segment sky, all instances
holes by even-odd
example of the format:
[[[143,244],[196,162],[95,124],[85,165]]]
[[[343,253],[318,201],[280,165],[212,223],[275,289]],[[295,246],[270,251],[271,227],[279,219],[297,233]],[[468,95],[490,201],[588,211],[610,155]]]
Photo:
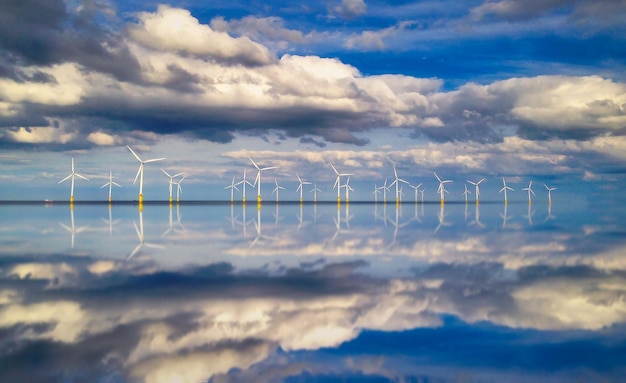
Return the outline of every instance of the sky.
[[[298,199],[296,174],[321,188],[320,199],[335,200],[333,164],[340,172],[351,173],[352,199],[371,200],[374,187],[394,179],[393,168],[412,185],[423,184],[427,199],[438,200],[436,173],[452,181],[445,199],[462,201],[465,181],[486,178],[480,198],[500,201],[503,176],[515,190],[508,199],[525,200],[523,189],[532,179],[537,198],[547,199],[544,183],[564,194],[619,195],[626,187],[626,0],[393,1],[337,0],[300,3],[185,0],[177,2],[86,0],[7,0],[0,7],[0,200],[68,200],[70,183],[58,183],[71,172],[71,158],[75,159],[76,171],[90,180],[76,179],[75,200],[105,200],[109,171],[122,187],[114,190],[114,199],[137,199],[138,183],[133,184],[139,165],[126,146],[132,147],[143,159],[166,157],[163,161],[145,164],[144,199],[167,199],[169,179],[158,169],[185,174],[182,198],[194,200],[230,198],[225,186],[241,180],[245,169],[251,182],[257,174],[248,156],[262,167],[278,167],[262,173],[262,198],[273,200],[274,179],[285,188],[282,199]],[[305,199],[312,199],[311,187],[305,185]],[[405,200],[413,194],[406,185]]]

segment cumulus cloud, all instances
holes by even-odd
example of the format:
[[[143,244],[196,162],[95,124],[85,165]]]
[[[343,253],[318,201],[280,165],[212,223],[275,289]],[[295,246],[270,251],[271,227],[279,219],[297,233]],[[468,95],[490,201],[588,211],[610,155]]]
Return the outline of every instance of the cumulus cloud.
[[[347,19],[351,19],[366,13],[367,9],[367,6],[364,0],[341,0],[341,4],[333,8],[333,13],[337,14],[342,17]]]
[[[516,78],[484,84],[467,83],[455,89],[443,91],[443,80],[402,75],[364,75],[357,68],[338,59],[287,54],[276,59],[265,46],[246,37],[254,30],[270,39],[283,38],[290,41],[300,41],[300,34],[283,27],[281,20],[250,18],[231,23],[223,19],[214,19],[211,26],[201,23],[186,10],[161,5],[154,13],[139,13],[136,23],[128,25],[124,48],[133,59],[134,81],[122,81],[108,70],[84,70],[86,64],[79,60],[50,65],[21,66],[0,80],[0,138],[6,146],[12,143],[65,144],[73,148],[117,144],[141,132],[161,135],[176,134],[223,143],[232,142],[238,133],[261,136],[271,129],[290,137],[363,146],[370,142],[363,133],[373,128],[402,128],[411,130],[415,138],[426,137],[440,143],[459,141],[498,144],[508,135],[518,134],[527,139],[540,140],[559,138],[586,140],[605,135],[623,135],[625,119],[625,84],[597,76],[547,76]],[[58,132],[51,130],[53,120],[73,133],[60,140]],[[222,30],[238,30],[240,37],[232,37]],[[406,22],[394,28],[407,28],[412,23]]]
[[[128,27],[130,38],[143,45],[155,49],[188,54],[214,60],[240,63],[246,65],[262,65],[270,63],[273,58],[269,51],[263,46],[252,41],[246,36],[235,38],[231,37],[226,33],[213,30],[210,26],[201,24],[186,9],[174,8],[164,5],[160,5],[155,13],[144,12],[137,15],[139,23]]]

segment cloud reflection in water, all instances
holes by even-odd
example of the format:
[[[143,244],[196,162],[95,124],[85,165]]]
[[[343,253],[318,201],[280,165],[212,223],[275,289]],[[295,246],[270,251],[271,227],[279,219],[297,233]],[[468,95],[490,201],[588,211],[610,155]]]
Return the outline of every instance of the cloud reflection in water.
[[[626,241],[617,212],[604,212],[609,218],[563,207],[534,206],[534,220],[527,220],[527,205],[486,204],[466,209],[467,205],[358,205],[268,205],[263,208],[221,205],[144,206],[143,212],[132,206],[77,205],[72,212],[75,227],[87,228],[69,233],[57,223],[67,221],[69,207],[4,206],[2,233],[0,308],[1,358],[3,381],[36,381],[99,380],[160,382],[181,381],[289,381],[316,381],[342,378],[392,380],[425,378],[451,380],[467,375],[476,381],[513,378],[528,381],[547,378],[565,382],[573,377],[617,379],[625,369],[617,356],[625,354]],[[548,218],[538,219],[542,209]]]

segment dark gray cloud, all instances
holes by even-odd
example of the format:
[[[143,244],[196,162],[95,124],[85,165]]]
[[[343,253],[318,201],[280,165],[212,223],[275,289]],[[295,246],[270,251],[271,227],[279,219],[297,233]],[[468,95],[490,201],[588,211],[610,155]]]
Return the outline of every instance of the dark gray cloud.
[[[65,2],[61,0],[10,0],[0,3],[0,58],[6,65],[38,65],[45,66],[69,62],[74,62],[93,70],[109,74],[122,81],[134,81],[141,77],[137,60],[130,53],[124,44],[121,37],[98,21],[103,9],[94,6],[94,2],[86,2],[79,12],[73,13],[68,10]]]

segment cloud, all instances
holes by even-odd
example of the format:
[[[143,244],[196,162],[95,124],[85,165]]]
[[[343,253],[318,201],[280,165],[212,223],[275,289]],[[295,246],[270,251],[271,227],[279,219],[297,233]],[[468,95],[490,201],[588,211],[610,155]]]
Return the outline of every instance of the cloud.
[[[267,46],[273,46],[277,49],[287,49],[290,44],[302,44],[307,43],[308,39],[301,31],[287,28],[285,26],[285,20],[279,17],[263,17],[247,16],[239,20],[233,20],[227,21],[222,16],[211,19],[210,25],[215,31],[226,32],[241,36],[247,36],[255,41],[260,42]]]
[[[160,5],[155,13],[142,12],[137,15],[139,23],[127,26],[130,39],[147,47],[159,50],[188,54],[198,57],[220,61],[240,63],[244,65],[264,65],[269,63],[274,59],[269,51],[263,46],[252,41],[247,37],[232,38],[226,33],[213,30],[210,26],[201,24],[187,10]]]
[[[352,19],[361,15],[365,14],[367,10],[367,6],[364,0],[341,0],[341,4],[333,8],[333,13],[337,14],[342,17],[348,19]]]
[[[43,66],[75,62],[87,68],[109,74],[120,80],[126,81],[136,79],[138,72],[138,64],[124,44],[119,34],[113,33],[98,17],[104,14],[104,21],[114,18],[111,9],[99,3],[90,3],[91,6],[82,6],[70,11],[63,0],[26,0],[19,2],[3,2],[0,6],[0,35],[5,36],[0,42],[0,49],[18,59],[9,64],[17,74],[20,68],[15,62],[22,63],[26,65]],[[4,55],[0,62],[7,58]]]
[[[345,48],[353,50],[370,51],[381,51],[385,50],[387,46],[385,40],[391,40],[395,38],[406,30],[417,24],[415,21],[405,21],[397,24],[397,25],[374,31],[364,31],[359,34],[348,37],[343,45]]]

